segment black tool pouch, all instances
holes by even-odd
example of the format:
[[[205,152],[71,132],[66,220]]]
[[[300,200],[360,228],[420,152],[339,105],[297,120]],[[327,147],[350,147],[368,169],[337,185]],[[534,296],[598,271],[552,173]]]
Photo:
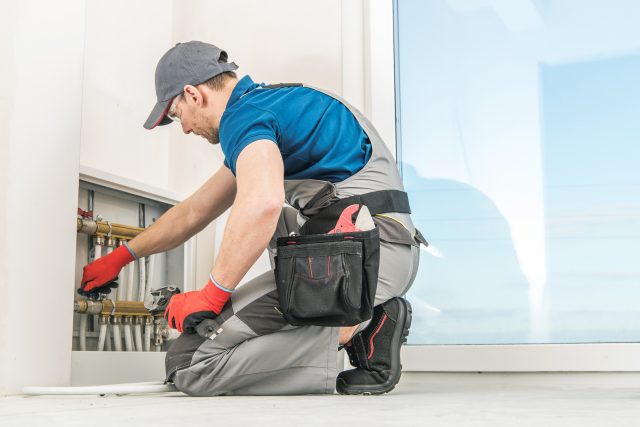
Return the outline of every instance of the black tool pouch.
[[[376,228],[366,231],[326,234],[300,235],[277,238],[277,252],[275,273],[281,308],[286,320],[293,325],[344,326],[356,325],[371,318],[372,314],[378,278],[380,251],[379,230]]]

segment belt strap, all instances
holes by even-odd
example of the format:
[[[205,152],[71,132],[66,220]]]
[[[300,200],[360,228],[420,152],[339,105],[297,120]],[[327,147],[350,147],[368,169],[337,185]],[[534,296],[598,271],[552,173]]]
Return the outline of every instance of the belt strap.
[[[372,215],[392,212],[405,213],[410,214],[411,212],[407,193],[399,190],[380,190],[341,199],[322,210],[317,214],[311,217],[301,228],[301,234],[315,234],[326,233],[334,227],[337,219],[346,207],[353,204],[366,205]]]

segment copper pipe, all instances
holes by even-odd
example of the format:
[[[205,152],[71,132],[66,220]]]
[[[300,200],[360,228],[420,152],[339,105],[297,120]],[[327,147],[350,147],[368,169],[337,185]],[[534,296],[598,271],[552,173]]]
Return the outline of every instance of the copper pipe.
[[[77,221],[77,232],[90,235],[109,236],[116,238],[128,240],[133,238],[145,230],[143,228],[126,225],[110,223],[107,221],[97,221],[78,218]]]
[[[135,301],[115,301],[115,310],[114,307],[114,301],[107,299],[100,301],[96,301],[81,299],[74,302],[74,311],[79,313],[98,314],[105,316],[140,316],[151,317],[150,313],[144,306],[143,302]]]

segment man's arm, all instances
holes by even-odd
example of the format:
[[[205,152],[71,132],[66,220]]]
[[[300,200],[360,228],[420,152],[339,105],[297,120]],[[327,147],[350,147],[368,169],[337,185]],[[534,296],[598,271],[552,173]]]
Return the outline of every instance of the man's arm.
[[[232,205],[236,192],[236,179],[227,167],[223,166],[192,195],[170,209],[147,229],[129,242],[129,246],[139,258],[150,254],[167,251],[178,246],[200,231],[225,211]]]
[[[205,319],[215,318],[221,311],[229,299],[232,291],[266,247],[275,230],[284,200],[284,169],[280,151],[274,143],[268,140],[260,140],[252,143],[242,150],[236,165],[237,173],[237,194],[225,230],[220,251],[208,282],[201,290],[177,294],[172,297],[165,311],[164,315],[170,327],[183,331],[192,332]]]
[[[235,288],[242,278],[266,248],[275,230],[284,202],[284,167],[280,151],[274,142],[267,140],[259,140],[246,147],[241,153],[236,163],[237,195],[226,226],[219,254],[211,274],[219,284],[230,289]]]
[[[153,225],[123,246],[85,266],[83,270],[80,293],[89,296],[95,289],[99,289],[115,280],[123,267],[134,259],[134,254],[139,257],[145,256],[174,248],[187,240],[226,210],[233,202],[236,191],[236,181],[229,169],[223,166],[199,189],[191,196],[169,210],[156,221]]]

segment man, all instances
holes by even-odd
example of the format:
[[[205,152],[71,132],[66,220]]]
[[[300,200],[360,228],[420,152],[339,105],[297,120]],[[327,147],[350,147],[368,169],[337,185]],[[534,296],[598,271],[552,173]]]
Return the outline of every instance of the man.
[[[412,225],[407,202],[370,199],[392,210],[372,211],[381,236],[380,266],[373,319],[368,323],[352,327],[289,326],[280,311],[273,270],[269,271],[235,289],[243,277],[267,246],[273,251],[276,237],[299,231],[302,223],[338,200],[357,195],[367,201],[370,194],[405,194],[392,156],[371,124],[353,107],[326,92],[298,85],[259,86],[246,76],[238,81],[235,64],[227,62],[227,53],[212,45],[196,41],[176,45],[159,60],[154,81],[158,100],[144,126],[148,129],[178,121],[186,135],[192,132],[221,147],[225,157],[224,165],[194,194],[165,213],[151,227],[125,245],[85,267],[82,287],[85,292],[94,291],[114,280],[121,268],[137,257],[165,251],[182,244],[231,207],[221,246],[207,284],[200,290],[174,295],[165,313],[169,326],[185,333],[172,343],[166,358],[167,378],[189,395],[333,393],[335,387],[343,394],[388,393],[400,378],[400,347],[406,340],[411,320],[411,306],[401,298],[412,284],[418,267],[419,253],[416,238],[421,237]],[[344,345],[355,368],[336,375],[336,355],[339,345]],[[219,327],[210,340],[192,332],[203,319],[213,319]]]

